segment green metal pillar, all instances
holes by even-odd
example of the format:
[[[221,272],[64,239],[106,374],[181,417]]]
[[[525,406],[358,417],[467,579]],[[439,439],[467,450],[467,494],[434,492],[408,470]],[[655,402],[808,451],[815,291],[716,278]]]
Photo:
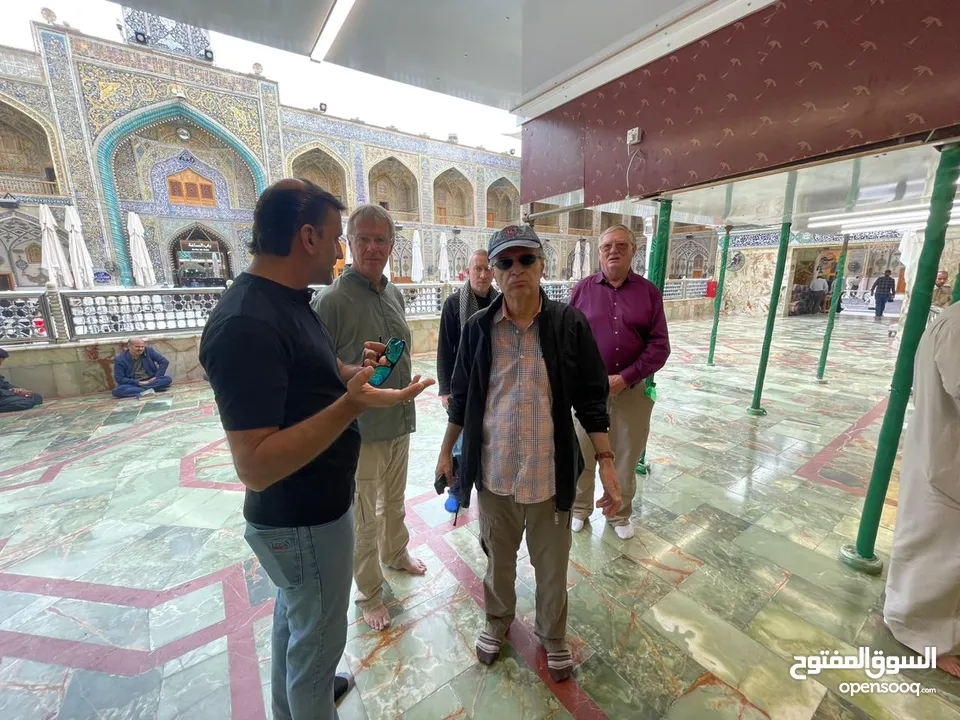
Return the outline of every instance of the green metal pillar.
[[[916,350],[926,326],[932,301],[932,293],[942,253],[960,171],[960,145],[952,145],[942,150],[934,182],[924,241],[919,258],[894,372],[888,404],[878,439],[874,465],[862,512],[856,545],[843,545],[838,556],[843,563],[869,574],[880,574],[883,564],[874,554],[876,538],[890,478],[897,453],[906,410],[912,387]]]
[[[726,270],[728,261],[728,253],[730,236],[732,225],[726,224],[725,229],[725,234],[721,242],[720,270],[716,292],[714,312],[714,320],[711,333],[707,365],[714,366],[714,358],[716,341],[719,323],[719,318],[722,307],[722,300]],[[732,208],[732,199],[733,183],[726,185],[725,207],[723,215],[724,221],[727,222]]]
[[[842,292],[849,238],[845,233],[839,259],[837,273],[834,283],[827,324],[821,350],[817,373],[817,381],[825,382],[824,375],[835,318],[840,304]],[[847,197],[846,210],[850,211],[855,205],[859,192],[859,183],[861,158],[855,158],[853,162],[853,175]]]
[[[650,266],[647,270],[647,278],[662,292],[664,288],[668,260],[672,207],[672,199],[666,198],[661,201],[657,227],[650,255]],[[655,402],[656,398],[656,385],[654,375],[645,380],[646,388],[645,393]],[[637,474],[645,475],[649,469],[644,454],[638,462],[636,469]]]
[[[765,415],[766,411],[761,406],[762,392],[778,307],[786,261],[792,223],[793,207],[796,189],[797,177],[797,171],[790,171],[787,176],[783,218],[780,235],[778,253],[767,321],[752,403],[748,410],[749,414],[757,416]]]
[[[648,278],[662,293],[665,283],[665,271],[668,252],[672,209],[672,200],[668,198],[661,201],[657,229],[654,239],[650,262],[651,266],[648,270]]]
[[[730,237],[732,226],[726,225],[725,232],[721,245],[720,270],[716,292],[713,324],[711,333],[707,365],[714,366],[714,356],[721,311],[725,277],[728,260],[728,253]]]
[[[960,302],[960,273],[959,271],[954,281],[953,291],[951,298],[951,304],[956,304],[954,303]]]

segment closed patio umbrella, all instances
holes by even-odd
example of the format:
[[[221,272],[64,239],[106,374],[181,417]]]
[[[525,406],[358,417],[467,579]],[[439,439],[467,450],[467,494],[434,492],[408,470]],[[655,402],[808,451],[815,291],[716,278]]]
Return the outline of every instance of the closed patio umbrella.
[[[447,237],[445,232],[441,232],[440,236],[437,262],[438,268],[438,278],[441,283],[448,283],[450,280],[450,273],[448,252],[447,245]]]
[[[74,282],[67,259],[57,233],[57,224],[50,210],[45,204],[40,204],[39,209],[39,216],[41,228],[41,269],[45,271],[50,281],[61,287],[74,287]]]
[[[94,279],[92,262],[83,238],[81,221],[77,212],[73,206],[66,206],[65,225],[69,235],[68,249],[69,253],[69,259],[76,289],[94,288]]]
[[[415,230],[413,235],[411,281],[415,283],[419,283],[423,282],[424,276],[424,267],[421,235],[419,230]]]
[[[130,211],[127,220],[129,249],[135,284],[144,287],[150,287],[157,284],[155,273],[145,243],[143,225],[138,215]]]

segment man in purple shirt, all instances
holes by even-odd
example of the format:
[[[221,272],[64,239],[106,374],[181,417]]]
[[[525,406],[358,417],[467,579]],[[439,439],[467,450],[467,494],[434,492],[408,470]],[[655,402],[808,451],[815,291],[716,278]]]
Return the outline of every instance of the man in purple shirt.
[[[634,533],[630,520],[633,499],[636,489],[636,465],[646,449],[653,403],[645,393],[645,380],[663,367],[670,353],[668,333],[661,294],[652,283],[632,272],[631,263],[637,249],[635,234],[624,225],[614,225],[603,232],[599,239],[599,263],[601,271],[582,280],[573,288],[570,303],[585,314],[592,329],[609,376],[610,439],[622,492],[622,508],[607,520],[621,539],[629,539]],[[596,465],[592,443],[578,423],[576,428],[586,466],[579,478],[571,525],[573,532],[579,532],[593,510]]]

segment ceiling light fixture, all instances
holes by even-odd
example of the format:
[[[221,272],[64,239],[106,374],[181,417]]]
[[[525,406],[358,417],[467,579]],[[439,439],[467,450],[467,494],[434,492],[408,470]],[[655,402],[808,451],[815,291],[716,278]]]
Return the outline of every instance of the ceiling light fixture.
[[[812,229],[826,227],[835,227],[840,225],[847,227],[861,225],[871,225],[879,223],[883,223],[894,224],[898,222],[920,221],[924,221],[929,214],[929,210],[920,210],[918,211],[854,218],[849,220],[839,221],[827,221],[815,223],[808,223],[808,227]]]
[[[915,204],[895,207],[881,208],[856,212],[846,212],[818,215],[812,215],[809,219],[811,224],[829,220],[843,221],[865,216],[879,216],[888,213],[899,213],[912,210],[925,210],[929,208],[929,203]]]
[[[357,0],[336,0],[324,24],[310,57],[314,62],[322,62],[332,46]]]

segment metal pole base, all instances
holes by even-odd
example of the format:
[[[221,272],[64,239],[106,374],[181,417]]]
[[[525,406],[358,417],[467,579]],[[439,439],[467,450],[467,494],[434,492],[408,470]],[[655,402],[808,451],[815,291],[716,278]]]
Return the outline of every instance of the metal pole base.
[[[636,467],[636,474],[641,475],[647,475],[649,471],[649,465],[642,460],[641,460]]]
[[[715,362],[711,361],[708,361],[707,364],[708,367],[715,367]]]
[[[828,382],[828,380],[824,378],[817,378],[816,381],[817,383],[822,384],[827,384]]]
[[[766,416],[767,412],[764,408],[760,407],[758,408],[750,407],[747,409],[747,413],[752,416],[759,417]]]
[[[837,558],[844,564],[860,572],[870,575],[878,575],[882,573],[883,563],[878,557],[869,558],[865,558],[859,555],[855,544],[846,544],[841,547]]]

